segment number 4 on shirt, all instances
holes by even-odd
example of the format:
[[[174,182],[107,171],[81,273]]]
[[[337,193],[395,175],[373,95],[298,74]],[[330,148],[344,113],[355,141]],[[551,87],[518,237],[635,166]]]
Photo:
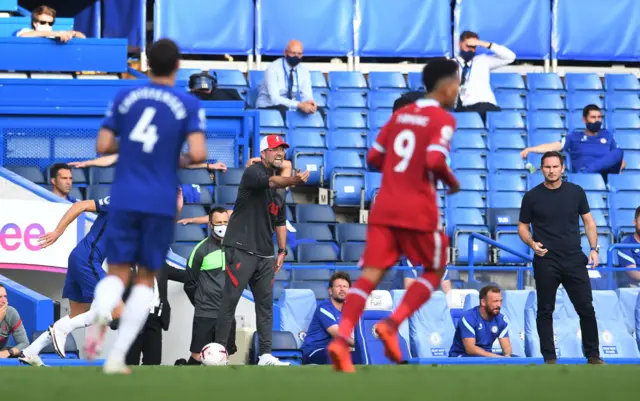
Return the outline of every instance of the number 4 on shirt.
[[[158,141],[157,126],[151,123],[157,112],[156,108],[152,107],[146,107],[144,110],[140,118],[130,133],[129,138],[132,141],[139,142],[143,144],[142,150],[146,153],[152,153],[155,145]]]

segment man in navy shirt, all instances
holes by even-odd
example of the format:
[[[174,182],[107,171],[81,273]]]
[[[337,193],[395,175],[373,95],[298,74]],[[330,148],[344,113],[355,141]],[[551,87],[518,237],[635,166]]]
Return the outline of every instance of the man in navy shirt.
[[[73,181],[71,168],[68,164],[62,163],[57,163],[52,165],[49,170],[52,187],[51,191],[56,195],[73,203],[78,201],[77,199],[69,195],[71,191]]]
[[[500,288],[489,284],[480,290],[480,305],[465,312],[456,329],[453,343],[449,353],[449,357],[468,357],[472,356],[493,357],[510,357],[512,350],[509,338],[507,318],[501,313],[502,297]],[[497,338],[502,349],[502,354],[498,354],[492,351],[492,345]]]
[[[302,345],[303,359],[303,364],[315,364],[322,365],[331,363],[327,350],[328,343],[338,334],[338,326],[340,319],[343,305],[348,291],[351,285],[351,280],[349,275],[344,272],[336,272],[331,277],[328,290],[330,297],[319,304],[316,309],[307,331],[306,336]],[[355,344],[352,337],[348,344],[352,346]]]
[[[175,202],[179,183],[177,172],[179,166],[203,162],[207,156],[205,141],[206,116],[197,98],[175,87],[176,73],[179,67],[180,53],[177,45],[169,39],[161,39],[146,49],[150,68],[150,82],[142,86],[126,89],[117,94],[107,112],[97,140],[97,152],[103,154],[119,153],[111,195],[111,206],[106,233],[106,256],[108,260],[108,275],[96,287],[95,302],[99,317],[99,330],[87,342],[88,358],[95,357],[95,349],[101,345],[107,326],[107,317],[120,301],[131,275],[131,266],[138,266],[134,284],[121,317],[117,338],[103,368],[106,374],[130,374],[125,362],[126,355],[146,321],[154,294],[155,273],[164,266],[165,257],[172,242],[176,218]],[[189,148],[189,155],[180,155],[186,138]]]
[[[583,119],[586,128],[583,132],[577,131],[570,133],[560,141],[527,148],[521,152],[521,157],[526,158],[529,153],[545,153],[551,151],[563,151],[569,154],[571,162],[571,169],[573,173],[601,173],[606,180],[608,174],[618,174],[624,168],[623,151],[618,148],[612,133],[602,129],[602,111],[597,105],[591,104],[583,108]]]
[[[618,249],[617,252],[619,262],[622,267],[633,268],[640,268],[640,248],[637,249]],[[631,270],[622,275],[619,276],[619,281],[620,287],[640,287],[640,271]],[[640,207],[638,207],[635,212],[634,220],[635,234],[624,237],[620,243],[625,244],[632,244],[640,246]]]

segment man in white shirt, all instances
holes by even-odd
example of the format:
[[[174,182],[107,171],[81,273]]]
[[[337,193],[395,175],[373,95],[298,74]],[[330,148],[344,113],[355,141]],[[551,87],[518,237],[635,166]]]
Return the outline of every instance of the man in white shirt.
[[[275,59],[265,71],[264,79],[259,88],[259,93],[256,102],[256,108],[267,109],[275,109],[280,111],[284,120],[288,111],[297,109],[304,113],[311,114],[319,110],[313,96],[310,72],[300,63],[303,55],[303,47],[301,42],[297,40],[291,40],[284,52],[284,58]]]
[[[56,14],[56,10],[52,8],[43,5],[36,8],[32,11],[32,23],[30,28],[24,28],[14,33],[15,36],[20,37],[33,37],[56,38],[63,42],[67,42],[73,38],[87,38],[83,33],[76,31],[53,31],[53,26],[55,22]]]
[[[456,59],[459,63],[460,85],[460,92],[456,112],[478,112],[485,121],[486,113],[490,111],[501,111],[490,85],[490,71],[511,64],[516,58],[515,53],[504,46],[480,40],[477,33],[465,30],[460,36],[459,43],[459,53]],[[476,50],[478,46],[484,47],[491,50],[494,54],[484,54],[476,55]]]

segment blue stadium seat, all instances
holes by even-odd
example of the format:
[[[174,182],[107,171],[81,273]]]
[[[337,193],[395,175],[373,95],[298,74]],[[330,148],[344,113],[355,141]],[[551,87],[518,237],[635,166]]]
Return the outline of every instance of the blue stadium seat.
[[[458,180],[462,191],[486,191],[486,186],[484,177],[482,175],[475,173],[466,172],[457,175]]]
[[[278,282],[274,282],[272,292],[274,302],[275,301],[279,300],[279,299],[282,295],[283,292],[288,288],[289,284],[288,282],[276,281]],[[285,262],[286,262],[288,258],[289,257],[285,258]]]
[[[216,171],[215,174],[215,181],[216,185],[240,185],[240,184],[244,170],[243,168],[228,168],[226,172]]]
[[[540,173],[535,173],[537,174],[532,174],[527,176],[527,188],[530,190],[536,186],[544,182],[544,176]]]
[[[410,90],[415,91],[424,90],[424,85],[422,81],[422,77],[421,73],[417,72],[409,72],[407,77],[408,81],[408,86]]]
[[[352,89],[356,89],[365,91],[369,89],[368,88],[366,80],[364,76],[361,72],[357,71],[331,71],[328,75],[329,86],[333,91],[337,90]]]
[[[451,168],[455,171],[468,170],[485,171],[487,168],[487,158],[485,153],[481,151],[458,151],[450,154],[451,164]]]
[[[294,111],[288,111],[287,114],[287,123],[290,128],[325,128],[326,126],[324,121],[320,113],[308,114],[304,114],[300,112]]]
[[[392,110],[386,109],[380,109],[369,114],[369,127],[372,129],[380,129],[388,122],[392,115]]]
[[[377,91],[383,89],[396,89],[407,90],[407,84],[402,73],[398,72],[383,72],[373,71],[368,74],[369,82],[369,87],[373,90]]]
[[[597,173],[572,173],[567,174],[568,180],[571,182],[581,186],[585,191],[607,191],[606,185],[601,175]]]
[[[602,109],[605,107],[604,98],[604,94],[596,92],[569,92],[567,99],[567,105],[569,111],[582,111],[586,105],[594,104]]]
[[[528,115],[528,128],[531,130],[541,131],[548,130],[562,130],[566,128],[564,118],[563,120],[564,113],[555,111],[539,111],[537,112],[530,112]]]
[[[637,173],[640,168],[640,152],[634,151],[627,151],[624,155],[624,159],[626,163],[625,175],[629,175],[629,172]]]
[[[487,145],[485,139],[487,135],[483,131],[477,130],[467,130],[469,131],[457,132],[456,133],[451,141],[451,150],[456,151],[462,149],[466,149],[487,150]]]
[[[560,78],[557,74],[553,73],[528,73],[526,76],[527,80],[527,84],[529,91],[537,92],[538,91],[564,91],[564,87],[562,82]]]
[[[462,191],[452,196],[448,196],[446,199],[446,203],[447,211],[453,213],[457,213],[452,209],[461,208],[467,208],[486,209],[486,204],[482,192],[476,191],[470,190],[472,191]]]
[[[580,91],[602,91],[603,89],[602,82],[599,76],[595,73],[565,73],[565,83],[567,91],[571,92]]]
[[[525,307],[529,294],[533,291],[529,290],[507,290],[503,292],[503,304],[502,313],[509,319],[509,336],[511,340],[513,353],[516,355],[523,356],[525,355],[525,345],[524,341],[525,325]]]
[[[75,168],[71,168],[72,173],[73,185],[81,185],[81,186],[89,184],[89,180],[85,169],[79,168]],[[49,180],[51,179],[50,174],[50,170],[47,170],[47,179]]]
[[[631,209],[635,210],[640,204],[640,187],[635,187],[638,189],[632,192],[630,191],[619,192],[613,193],[609,195],[609,206],[611,210],[616,210]]]
[[[400,341],[404,342],[409,350],[411,349],[410,342],[409,320],[405,320],[400,326],[398,330],[401,338]],[[406,291],[404,290],[391,290],[392,302],[393,311],[399,306]]]
[[[302,243],[297,245],[297,259],[299,263],[317,263],[319,262],[332,263],[338,260],[338,254],[335,245],[330,243]]]
[[[327,134],[325,130],[297,129],[299,130],[293,129],[289,131],[287,138],[287,142],[293,149],[302,148],[313,148],[326,149],[328,144]]]
[[[640,187],[640,175],[630,174],[624,174],[620,175],[616,174],[610,174],[608,177],[608,183],[609,187],[612,192],[627,191],[638,191]]]
[[[519,209],[521,205],[523,196],[522,192],[494,192],[492,191],[488,193],[488,208],[512,208]]]
[[[636,74],[626,74],[606,73],[604,79],[605,87],[608,92],[623,91],[631,91],[640,92],[640,83],[635,75]]]
[[[490,82],[491,86],[494,91],[499,90],[510,90],[522,92],[526,91],[525,85],[521,75],[518,73],[490,73]]]
[[[325,162],[325,153],[324,149],[316,148],[296,148],[293,154],[293,167],[297,169],[301,169],[304,171],[310,171],[310,176],[307,185],[312,186],[319,186],[324,179],[324,177],[321,173],[324,168]]]
[[[301,347],[307,330],[315,312],[317,305],[317,301],[314,292],[309,289],[285,289],[280,296],[277,303],[280,310],[280,330],[290,332],[294,334],[298,347]]]
[[[525,123],[521,113],[517,111],[503,111],[499,112],[487,112],[487,126],[490,132],[511,131],[515,130],[522,131],[526,130]]]
[[[297,223],[293,226],[296,228],[296,240],[299,241],[305,240],[324,241],[334,241],[333,235],[328,225],[324,223]]]
[[[338,168],[342,172],[360,173],[364,174],[364,170],[366,167],[365,156],[364,152],[355,150],[334,150],[327,153],[326,158],[325,180],[329,180],[332,174],[334,174]]]
[[[233,186],[229,185],[227,186],[217,185],[214,189],[214,196],[216,204],[225,205],[234,205],[236,201],[238,192],[238,186]]]
[[[45,180],[44,176],[42,172],[38,167],[32,166],[6,166],[7,169],[32,182],[36,184],[45,184]]]
[[[207,214],[203,206],[201,205],[184,205],[180,214],[180,219],[190,218],[197,217],[206,216]]]
[[[526,192],[527,189],[525,176],[521,173],[509,172],[498,174],[490,174],[488,177],[488,190],[494,192],[513,191],[522,192]]]
[[[327,82],[323,73],[319,71],[311,71],[310,73],[311,79],[311,83],[313,88],[328,88],[328,86]]]
[[[640,288],[618,288],[616,291],[620,304],[624,322],[628,333],[635,337],[637,337],[635,322],[635,312],[637,300],[640,294]]]
[[[342,244],[348,242],[362,242],[366,241],[367,224],[347,223],[343,223],[335,225],[336,235],[336,239],[339,244]]]
[[[583,120],[582,111],[580,110],[576,110],[568,113],[566,119],[568,130],[570,132],[577,130],[584,131],[585,128],[585,124]],[[607,123],[606,118],[606,114],[603,118],[603,125],[605,128]]]
[[[298,366],[302,364],[302,351],[298,348],[298,344],[294,334],[288,331],[272,331],[272,355],[284,362],[288,362],[294,366]],[[258,332],[254,332],[251,341],[249,349],[249,365],[257,365],[259,358],[260,344]]]
[[[300,204],[296,206],[295,214],[297,223],[310,223],[314,222],[321,223],[336,223],[336,217],[332,208],[327,205],[305,204]]]
[[[488,137],[489,149],[493,152],[504,150],[522,150],[527,147],[527,137],[526,133],[513,133],[493,132]]]
[[[397,99],[401,97],[402,92],[394,91],[373,91],[368,94],[368,106],[371,111],[374,111],[378,109],[392,109],[394,103]]]
[[[260,109],[258,110],[260,117],[260,127],[262,128],[266,127],[273,128],[285,128],[285,122],[283,121],[281,113],[277,110],[268,110]]]
[[[247,81],[244,75],[240,70],[235,69],[218,69],[216,70],[210,70],[209,72],[212,76],[214,72],[218,82],[218,86],[224,88],[235,88],[240,89],[248,87]]]
[[[640,295],[636,303],[635,312],[635,318],[636,336],[636,340],[638,347],[639,350],[640,348],[640,335],[637,334],[640,333]]]
[[[640,110],[640,98],[637,93],[621,92],[612,92],[608,93],[605,99],[606,108],[609,112],[613,111],[622,110]]]
[[[591,214],[597,227],[603,229],[608,229],[609,225],[609,221],[608,220],[606,211],[601,210],[597,209],[593,209],[592,211],[591,209]],[[582,219],[579,219],[579,223],[581,228],[583,228],[583,223]]]
[[[176,80],[179,81],[184,81],[184,80],[188,81],[191,75],[198,73],[202,73],[204,71],[198,68],[180,68],[177,72],[176,76]]]
[[[527,255],[533,255],[530,247],[523,243],[516,230],[498,230],[496,233],[496,241],[512,249]],[[519,257],[501,249],[497,249],[497,264],[524,264],[528,262]]]
[[[208,170],[203,168],[204,169],[178,169],[178,179],[181,184],[209,185],[213,184],[210,174]]]
[[[481,130],[485,129],[484,124],[479,114],[474,112],[454,112],[452,114],[456,121],[456,130],[473,129],[477,129]]]
[[[86,195],[85,199],[89,199],[96,200],[106,197],[110,195],[111,185],[93,185],[86,188]]]
[[[328,137],[328,145],[330,149],[348,149],[364,151],[368,150],[367,141],[367,131],[359,130],[349,131],[343,130],[345,131],[330,131]]]
[[[440,291],[436,291],[428,302],[423,305],[415,314],[410,317],[409,324],[411,351],[412,356],[420,358],[436,358],[447,357],[453,341],[455,330],[445,294]]]
[[[367,114],[362,112],[354,111],[349,111],[339,110],[331,113],[328,118],[328,125],[331,130],[342,129],[368,129],[367,118]]]
[[[350,109],[364,110],[367,109],[367,98],[366,93],[362,92],[332,92],[328,97],[328,106],[331,110]]]
[[[301,282],[297,281],[291,281],[289,288],[292,289],[307,289],[313,291],[315,297],[317,301],[320,301],[329,298],[328,291],[328,285],[325,283],[317,281],[305,281]]]
[[[281,268],[275,275],[274,280],[277,281],[285,281],[287,282],[291,280],[292,273],[292,270],[288,270],[284,268]]]
[[[334,170],[331,177],[330,188],[333,192],[333,205],[340,207],[357,207],[361,205],[362,193],[365,187],[364,171],[345,171],[342,169]]]
[[[382,175],[381,173],[371,172],[366,172],[365,179],[365,201],[368,203],[374,199],[378,192],[381,185]]]
[[[587,200],[589,204],[590,209],[608,209],[607,200],[607,196],[600,192],[586,191]]]
[[[504,110],[525,110],[526,108],[525,100],[520,93],[510,92],[496,92],[495,94],[498,106]]]
[[[520,155],[520,152],[516,151],[504,151],[502,152],[490,153],[488,158],[488,162],[487,164],[490,172],[494,173],[502,171],[511,171],[518,170],[516,171],[524,170],[525,162]]]
[[[187,242],[195,244],[205,238],[205,235],[203,231],[199,226],[191,224],[188,225],[176,224],[174,234],[174,241],[179,243],[182,242]]]
[[[640,130],[640,117],[637,112],[629,111],[617,111],[609,114],[607,126],[613,131],[628,130]]]
[[[171,246],[171,251],[187,260],[188,261],[192,252],[194,248],[194,246],[190,244],[180,243],[173,243]]]
[[[549,131],[545,130],[539,131],[531,131],[530,129],[528,136],[529,146],[536,146],[538,145],[561,141],[564,136],[565,132],[563,131]]]
[[[597,236],[598,240],[598,245],[604,250],[608,249],[612,242],[612,234],[601,234]],[[588,255],[590,251],[590,245],[586,233],[581,236],[581,248],[584,254]],[[602,251],[599,257],[599,265],[606,266],[608,262],[608,252]],[[612,273],[601,273],[607,276]],[[604,288],[592,288],[595,289],[606,289]]]
[[[565,102],[563,98],[560,93],[554,92],[530,92],[527,96],[528,111],[551,110],[566,110]]]
[[[344,262],[349,262],[358,263],[364,251],[365,247],[364,241],[359,243],[353,242],[351,243],[345,243],[341,245],[340,250],[340,260]]]
[[[635,228],[632,224],[635,217],[634,214],[635,210],[614,210],[616,211],[611,213],[611,224],[614,234],[616,238],[621,238],[624,234],[635,233]]]
[[[292,270],[292,281],[317,281],[328,282],[330,279],[332,274],[330,270],[325,268],[319,268],[315,269],[296,269]]]
[[[114,179],[115,171],[115,167],[90,167],[90,181],[92,185],[105,184],[112,184]]]
[[[377,365],[390,365],[395,364],[385,356],[384,347],[376,332],[376,325],[380,320],[388,318],[391,314],[391,311],[379,310],[365,310],[354,332],[355,344],[353,355],[353,360],[355,364]],[[403,361],[408,361],[410,357],[410,353],[405,342],[400,342],[400,348]],[[381,283],[378,288],[382,287]]]
[[[325,89],[313,89],[312,92],[314,101],[315,101],[318,107],[327,107],[328,103],[329,92]]]
[[[264,80],[264,71],[262,70],[252,70],[248,71],[248,79],[249,87],[252,88],[258,88],[260,85]]]

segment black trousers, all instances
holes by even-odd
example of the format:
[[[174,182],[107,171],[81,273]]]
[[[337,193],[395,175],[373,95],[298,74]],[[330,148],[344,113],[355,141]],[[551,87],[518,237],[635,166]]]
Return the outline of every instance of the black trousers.
[[[260,355],[271,353],[272,349],[273,303],[273,297],[272,293],[275,267],[275,258],[263,258],[232,247],[225,247],[225,253],[227,278],[226,276],[223,298],[215,329],[215,342],[227,347],[227,343],[234,318],[236,308],[244,289],[249,285],[254,297],[256,318],[256,327],[260,341]]]
[[[281,115],[282,115],[283,121],[286,121],[286,112],[290,110],[288,106],[282,105],[273,105],[275,106],[270,106],[261,108],[261,109],[270,110],[276,110],[280,111]],[[319,106],[317,108],[317,112],[321,113],[324,119],[325,117],[326,119],[326,114],[324,108]]]
[[[192,331],[192,338],[190,348],[191,353],[200,353],[204,346],[215,341],[215,330],[217,323],[217,318],[199,317],[194,315]],[[225,347],[229,355],[233,355],[237,352],[236,339],[236,320],[233,318],[227,342]]]
[[[486,123],[486,116],[487,112],[499,111],[503,110],[501,108],[491,103],[487,102],[477,103],[472,105],[464,106],[460,106],[456,108],[455,112],[475,112],[479,113],[484,123]]]
[[[150,315],[145,325],[133,344],[126,357],[126,364],[132,366],[136,366],[140,365],[140,360],[142,355],[142,365],[160,365],[162,356],[162,323],[159,317],[155,315]]]
[[[561,259],[554,257],[535,257],[533,264],[537,295],[537,329],[540,340],[541,353],[545,361],[557,359],[554,342],[553,323],[552,317],[555,307],[556,295],[559,284],[563,285],[579,317],[582,334],[583,350],[586,357],[599,357],[599,337],[592,296],[592,289],[586,266],[587,258],[582,253],[574,257]]]

